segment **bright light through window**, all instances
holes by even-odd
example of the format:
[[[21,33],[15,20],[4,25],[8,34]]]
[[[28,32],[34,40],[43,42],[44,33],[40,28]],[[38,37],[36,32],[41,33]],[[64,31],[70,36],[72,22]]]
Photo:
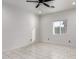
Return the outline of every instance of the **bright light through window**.
[[[56,21],[54,22],[53,23],[53,32],[54,36],[56,34],[61,34],[65,32],[65,26],[64,21]]]

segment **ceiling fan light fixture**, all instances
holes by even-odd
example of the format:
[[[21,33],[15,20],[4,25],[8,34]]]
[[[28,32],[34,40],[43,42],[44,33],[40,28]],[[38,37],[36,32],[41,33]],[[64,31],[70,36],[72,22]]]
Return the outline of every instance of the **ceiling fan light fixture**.
[[[72,5],[75,5],[76,3],[77,2],[72,2]]]
[[[42,11],[38,11],[39,14],[42,14]]]

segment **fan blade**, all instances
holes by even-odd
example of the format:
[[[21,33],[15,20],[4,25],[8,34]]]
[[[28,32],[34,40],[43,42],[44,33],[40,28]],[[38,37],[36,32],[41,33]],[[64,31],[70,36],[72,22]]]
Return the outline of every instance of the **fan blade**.
[[[50,6],[51,8],[55,8],[55,6]]]
[[[52,1],[56,1],[54,0],[49,0]]]
[[[53,0],[47,0],[44,2],[55,1]]]
[[[43,3],[45,6],[50,7],[48,4],[44,3]]]
[[[36,7],[37,9],[39,7],[40,3],[38,3]]]
[[[37,2],[38,4],[38,1],[25,1],[28,2]]]

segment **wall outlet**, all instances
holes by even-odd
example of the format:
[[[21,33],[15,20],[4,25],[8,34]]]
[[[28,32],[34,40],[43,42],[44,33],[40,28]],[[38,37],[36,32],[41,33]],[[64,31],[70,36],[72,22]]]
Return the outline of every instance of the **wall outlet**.
[[[71,43],[71,40],[68,40],[68,43]]]
[[[48,39],[49,41],[49,38]]]
[[[32,39],[29,40],[32,41]]]

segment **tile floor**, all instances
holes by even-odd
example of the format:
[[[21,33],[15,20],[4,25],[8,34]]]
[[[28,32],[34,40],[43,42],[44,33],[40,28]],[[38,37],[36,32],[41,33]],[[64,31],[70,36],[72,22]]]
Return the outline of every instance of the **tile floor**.
[[[68,47],[55,45],[44,43],[38,43],[34,44],[28,47],[24,47],[12,50],[11,51],[3,52],[3,59],[76,59],[75,55],[76,55],[75,53],[75,49],[74,48],[70,48]]]

